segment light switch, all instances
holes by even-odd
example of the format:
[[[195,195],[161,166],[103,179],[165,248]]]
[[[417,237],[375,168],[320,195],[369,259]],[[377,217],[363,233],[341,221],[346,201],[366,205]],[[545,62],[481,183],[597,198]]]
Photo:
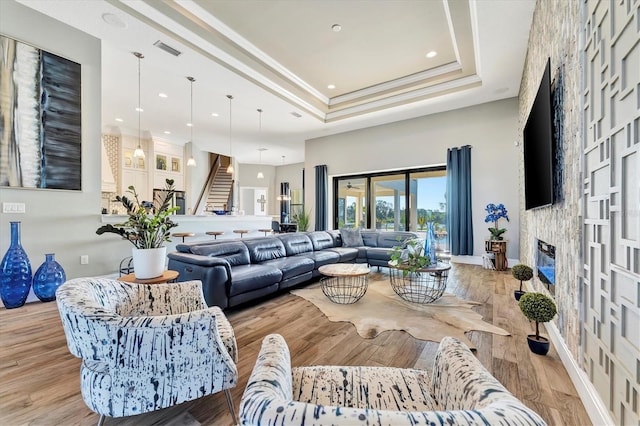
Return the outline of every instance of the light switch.
[[[25,207],[25,203],[19,203],[3,202],[2,205],[2,209],[3,213],[25,213],[26,209]]]

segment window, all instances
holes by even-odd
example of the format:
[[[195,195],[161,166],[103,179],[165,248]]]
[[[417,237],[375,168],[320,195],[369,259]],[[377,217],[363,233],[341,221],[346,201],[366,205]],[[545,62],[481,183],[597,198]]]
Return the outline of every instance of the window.
[[[427,222],[434,222],[439,249],[444,250],[447,244],[446,215],[446,170],[444,166],[439,167],[351,176],[333,178],[334,196],[334,228],[352,227],[357,228],[373,228],[385,231],[410,231],[426,236]]]

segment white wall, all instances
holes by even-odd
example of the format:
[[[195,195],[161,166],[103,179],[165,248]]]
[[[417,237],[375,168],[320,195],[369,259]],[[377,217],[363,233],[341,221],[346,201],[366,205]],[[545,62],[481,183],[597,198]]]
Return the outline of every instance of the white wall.
[[[56,259],[64,268],[68,278],[105,273],[116,269],[120,259],[130,253],[130,247],[125,243],[96,235],[95,231],[101,224],[101,52],[101,45],[99,40],[16,3],[3,1],[0,25],[3,34],[80,63],[82,67],[82,191],[43,190],[10,188],[0,188],[0,202],[23,202],[26,207],[26,214],[0,214],[0,255],[4,255],[10,243],[10,221],[22,221],[22,244],[29,257],[34,271],[44,260],[44,253],[55,253]],[[89,255],[89,265],[80,265],[80,255]]]
[[[519,259],[518,174],[518,148],[514,145],[517,139],[518,113],[517,98],[504,100],[379,126],[346,133],[308,140],[305,147],[306,189],[306,203],[308,207],[314,206],[315,192],[314,166],[326,164],[329,176],[329,186],[332,190],[331,176],[446,164],[446,148],[472,145],[472,192],[474,239],[474,256],[481,256],[484,252],[484,241],[489,236],[488,225],[484,221],[486,214],[484,208],[489,203],[503,203],[509,211],[510,222],[502,225],[508,229],[504,237],[509,241],[507,255],[509,259]],[[329,226],[333,223],[333,196],[330,191]],[[316,211],[312,209],[312,224]]]

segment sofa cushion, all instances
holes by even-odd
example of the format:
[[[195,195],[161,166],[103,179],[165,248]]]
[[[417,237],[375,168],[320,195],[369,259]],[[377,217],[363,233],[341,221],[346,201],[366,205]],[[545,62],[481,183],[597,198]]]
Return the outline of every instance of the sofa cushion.
[[[338,253],[328,250],[323,250],[319,251],[299,253],[296,257],[305,257],[314,260],[314,268],[317,273],[317,269],[321,266],[329,264],[338,263],[340,257]]]
[[[359,252],[359,248],[347,247],[333,247],[325,250],[331,251],[337,253],[339,257],[338,261],[342,263],[343,262],[351,262],[355,261],[357,257]]]
[[[252,264],[250,265],[244,265],[236,266],[231,268],[231,286],[229,290],[229,297],[263,288],[279,283],[282,278],[282,272],[276,267],[259,264]]]
[[[315,264],[311,258],[296,256],[290,256],[292,257],[281,258],[263,262],[262,265],[274,267],[280,269],[282,273],[282,281],[313,271]]]
[[[368,230],[362,230],[361,233],[364,245],[368,247],[377,247],[378,245],[378,236],[381,232],[382,231]]]
[[[204,256],[223,258],[228,261],[230,266],[245,265],[250,264],[250,257],[246,245],[241,242],[229,242],[225,243],[206,245],[191,246],[191,253]]]
[[[286,251],[281,239],[270,237],[265,237],[263,238],[255,238],[247,239],[243,242],[246,246],[249,252],[251,263],[261,263],[270,260],[286,257]]]
[[[388,248],[378,247],[366,247],[366,255],[367,259],[372,260],[382,260],[388,262],[391,257],[392,249]]]
[[[313,252],[313,246],[311,241],[306,234],[298,233],[286,233],[277,235],[277,237],[281,240],[285,247],[287,256],[293,256],[302,253],[309,252]]]
[[[439,409],[437,402],[431,396],[431,379],[426,371],[414,369],[405,369],[382,367],[343,367],[312,366],[292,368],[292,377],[293,393],[298,401],[321,406],[333,406],[380,410],[407,411],[434,411]]]
[[[342,236],[342,243],[343,247],[356,247],[363,246],[364,244],[360,229],[359,228],[353,229],[345,228],[341,228],[340,232]]]
[[[325,231],[315,231],[307,234],[312,243],[314,251],[330,248],[333,248],[335,245],[333,237],[329,233]]]
[[[377,236],[377,247],[383,247],[392,248],[399,245],[402,245],[403,242],[409,239],[417,238],[418,236],[412,232],[396,231],[391,232],[380,232]]]

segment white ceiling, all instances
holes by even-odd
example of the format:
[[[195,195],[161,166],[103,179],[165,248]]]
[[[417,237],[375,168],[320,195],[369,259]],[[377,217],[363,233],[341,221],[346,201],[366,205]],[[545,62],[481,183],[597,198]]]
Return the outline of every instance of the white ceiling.
[[[235,156],[240,163],[259,163],[259,148],[263,148],[262,163],[278,165],[304,161],[304,140],[516,96],[518,94],[535,0],[171,0],[161,1],[123,0],[18,0],[19,2],[101,39],[102,43],[102,119],[104,132],[119,127],[122,132],[137,135],[137,60],[131,52],[144,53],[141,65],[141,128],[157,138],[181,145],[190,140],[189,76],[195,77],[193,140],[198,149]],[[177,58],[153,45],[158,40],[182,52]],[[230,104],[226,95],[233,95],[230,138]],[[439,52],[433,59],[426,58],[427,51]],[[338,33],[332,30],[334,23],[343,27]],[[263,110],[260,132],[258,107]],[[121,25],[108,24],[109,17]]]

